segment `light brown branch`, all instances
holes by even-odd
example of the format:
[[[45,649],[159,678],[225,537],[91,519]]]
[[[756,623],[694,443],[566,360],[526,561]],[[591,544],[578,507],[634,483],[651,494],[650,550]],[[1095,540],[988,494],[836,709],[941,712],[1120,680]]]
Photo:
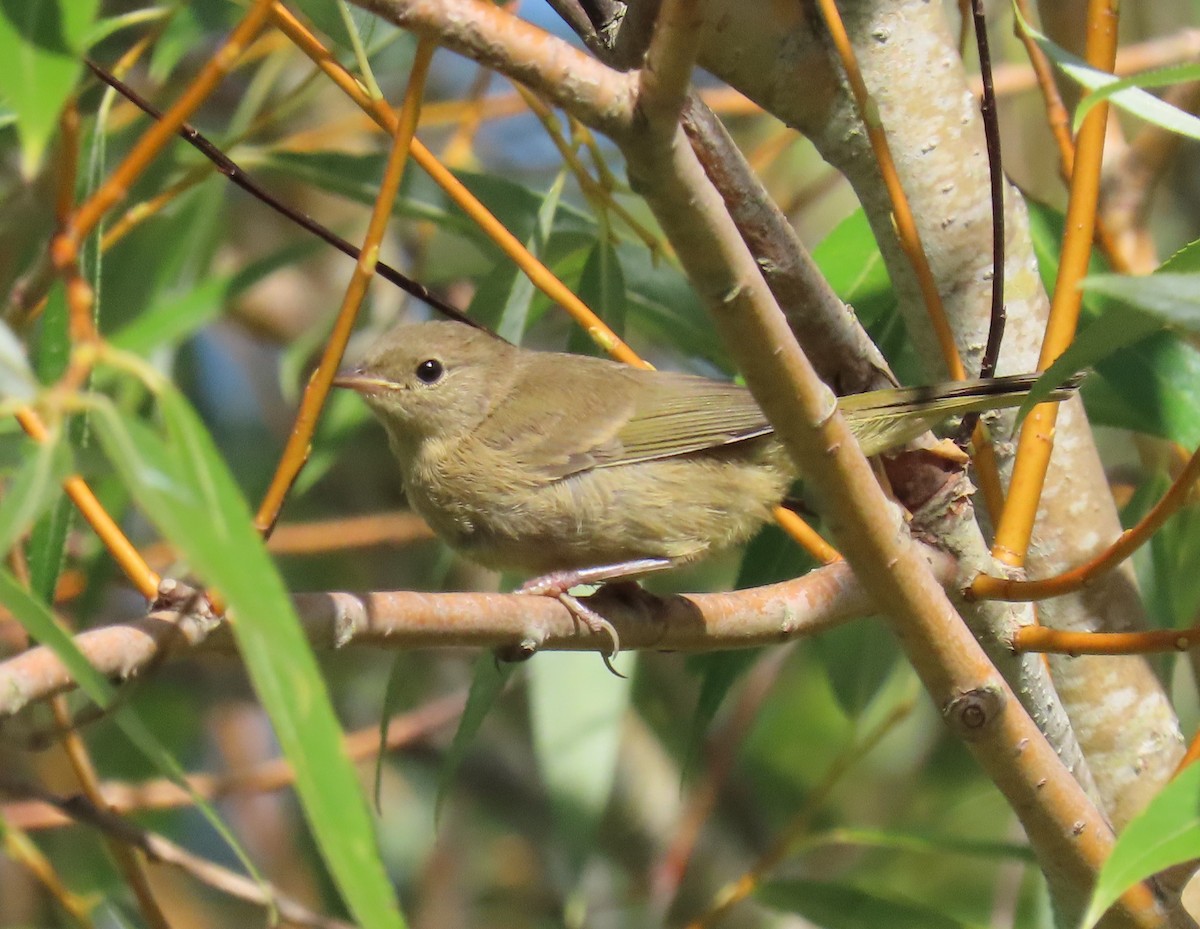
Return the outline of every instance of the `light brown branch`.
[[[634,129],[635,77],[614,71],[568,43],[516,17],[501,8],[471,0],[417,0],[408,3],[397,0],[352,0],[355,4],[400,27],[435,36],[439,44],[497,70],[537,92],[543,99],[566,109],[590,127],[611,135],[621,135]]]
[[[607,645],[607,638],[578,627],[571,613],[555,599],[508,594],[478,593],[433,593],[397,592],[299,594],[293,599],[310,641],[319,650],[357,644],[399,648],[463,646],[514,649],[530,654],[539,650],[596,650]],[[824,566],[787,583],[733,592],[677,596],[662,600],[643,593],[633,602],[604,589],[589,601],[616,626],[624,649],[704,651],[773,644],[810,635],[876,611],[846,564]],[[228,629],[212,630],[212,620],[159,611],[137,620],[83,632],[74,641],[100,674],[120,680],[130,679],[180,648],[233,649]],[[66,667],[49,648],[36,647],[0,663],[0,719],[14,714],[31,703],[75,687]],[[955,572],[952,560],[926,549],[943,583],[953,583]]]
[[[699,47],[704,4],[698,0],[665,0],[659,12],[642,68],[638,71],[639,83],[637,106],[640,115],[646,119],[651,130],[665,132],[668,139],[688,95],[691,73]]]

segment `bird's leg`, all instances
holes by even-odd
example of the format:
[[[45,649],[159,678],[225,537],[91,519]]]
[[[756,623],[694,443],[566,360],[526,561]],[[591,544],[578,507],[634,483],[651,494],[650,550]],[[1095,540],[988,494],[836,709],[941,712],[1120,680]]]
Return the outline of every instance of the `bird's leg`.
[[[593,633],[606,633],[611,640],[613,647],[611,653],[606,659],[606,664],[618,656],[620,649],[619,635],[613,624],[577,598],[567,593],[571,588],[584,584],[599,584],[607,581],[623,579],[664,570],[673,566],[671,560],[659,558],[647,558],[574,570],[557,571],[532,579],[519,587],[516,592],[520,594],[547,596],[557,599],[581,622]]]
[[[552,572],[532,579],[521,585],[516,593],[556,597],[576,586],[587,584],[599,584],[607,581],[630,578],[667,569],[673,566],[673,562],[663,558],[646,558],[579,569]]]

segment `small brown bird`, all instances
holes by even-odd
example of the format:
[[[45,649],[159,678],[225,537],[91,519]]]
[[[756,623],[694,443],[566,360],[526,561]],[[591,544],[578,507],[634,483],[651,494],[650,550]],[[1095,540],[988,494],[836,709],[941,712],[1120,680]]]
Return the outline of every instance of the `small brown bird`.
[[[485,566],[544,575],[521,589],[559,597],[594,631],[605,630],[618,643],[613,626],[566,592],[574,584],[625,577],[687,562],[748,539],[770,516],[796,477],[795,467],[748,390],[738,385],[685,374],[638,369],[604,359],[523,349],[458,322],[401,324],[381,339],[355,371],[339,374],[334,384],[360,393],[386,429],[411,505],[450,546]],[[866,455],[873,455],[904,443],[951,415],[1019,405],[1036,374],[924,387],[888,389],[844,397],[838,404]]]

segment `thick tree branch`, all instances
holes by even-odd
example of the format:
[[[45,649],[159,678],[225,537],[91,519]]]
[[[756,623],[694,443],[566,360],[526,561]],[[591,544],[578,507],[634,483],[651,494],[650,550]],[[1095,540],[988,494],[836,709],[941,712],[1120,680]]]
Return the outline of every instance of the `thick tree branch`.
[[[651,132],[669,134],[676,124],[689,92],[691,74],[699,48],[705,3],[694,0],[664,0],[657,18],[642,68],[636,72],[639,78],[637,110]]]
[[[978,112],[960,57],[941,8],[918,0],[842,4],[858,61],[893,152],[967,368],[977,367],[990,317],[990,202],[984,141]],[[939,357],[925,323],[919,290],[893,230],[890,208],[860,122],[820,33],[798,4],[787,15],[747,17],[735,0],[712,0],[700,64],[809,137],[826,159],[849,178],[871,221],[912,335],[925,359]],[[1127,821],[1168,778],[1183,748],[1173,711],[1149,664],[1137,658],[1085,660],[1052,663],[1058,688],[1099,785],[1107,813],[1119,824]],[[1092,557],[1120,534],[1120,525],[1081,403],[1069,400],[1060,411],[1051,476],[1038,514],[1037,543],[1028,568],[1034,576],[1050,576]],[[1011,187],[1006,194],[1008,328],[1000,362],[1001,371],[1033,370],[1049,304],[1038,278],[1024,203]],[[1116,571],[1088,591],[1044,602],[1038,612],[1044,624],[1075,630],[1119,630],[1143,626],[1144,617],[1130,571]],[[954,531],[962,560],[987,565],[977,530],[964,526]],[[1011,461],[1011,418],[995,418],[996,454],[1003,471]],[[968,606],[967,619],[979,630],[995,614]],[[1024,702],[1038,707],[1035,684]]]
[[[840,394],[886,388],[895,384],[885,359],[856,318],[854,311],[838,298],[781,210],[775,205],[721,122],[698,94],[692,93],[682,111],[682,125],[709,180],[713,183],[795,334],[822,379]]]

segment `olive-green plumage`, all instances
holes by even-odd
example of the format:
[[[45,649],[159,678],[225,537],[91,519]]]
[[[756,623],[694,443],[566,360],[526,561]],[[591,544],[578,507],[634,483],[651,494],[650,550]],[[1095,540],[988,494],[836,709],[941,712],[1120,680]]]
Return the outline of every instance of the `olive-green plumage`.
[[[603,359],[522,349],[456,322],[401,324],[377,343],[356,371],[338,376],[337,385],[358,390],[383,424],[400,466],[409,502],[447,543],[483,565],[542,573],[653,558],[683,563],[749,538],[770,515],[795,477],[795,468],[747,389],[733,384],[677,373],[641,370]],[[949,415],[1019,404],[1034,378],[1022,377],[886,390],[842,398],[839,405],[867,455],[907,442]]]

